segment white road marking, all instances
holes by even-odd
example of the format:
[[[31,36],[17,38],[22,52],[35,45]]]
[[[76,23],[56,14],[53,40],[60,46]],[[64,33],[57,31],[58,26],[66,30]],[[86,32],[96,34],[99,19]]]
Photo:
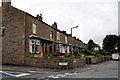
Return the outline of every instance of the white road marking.
[[[61,75],[61,77],[65,77],[67,75]]]
[[[74,74],[70,74],[68,75],[72,75]]]
[[[76,74],[78,73],[74,73],[72,74]]]
[[[58,74],[57,76],[60,77],[58,76],[62,76],[62,74]]]
[[[27,73],[22,73],[18,75],[10,74],[15,72],[10,72],[9,74],[7,70],[7,72],[3,71],[0,71],[0,73],[2,73],[10,76],[17,77],[26,76],[31,74]],[[18,73],[19,73],[19,72],[18,71]]]
[[[77,74],[78,73],[63,73],[65,74],[61,74],[48,76],[50,78],[59,78],[62,77],[60,78],[67,76],[68,75],[69,76]]]
[[[68,75],[70,73],[65,73],[65,75]]]
[[[52,76],[47,76],[50,78],[54,77],[54,75],[50,75]]]
[[[58,77],[51,77],[54,78],[60,78]]]

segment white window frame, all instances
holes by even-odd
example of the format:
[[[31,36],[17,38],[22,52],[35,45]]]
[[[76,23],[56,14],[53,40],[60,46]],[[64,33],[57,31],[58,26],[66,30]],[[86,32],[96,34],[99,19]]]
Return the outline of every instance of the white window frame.
[[[60,40],[60,34],[61,33],[57,32],[57,40]]]
[[[40,53],[40,41],[38,40],[36,40],[36,44],[38,47],[39,45],[39,52],[36,51],[36,53]],[[36,50],[36,45],[35,47]]]
[[[53,39],[53,31],[50,31],[50,39]]]
[[[36,28],[37,26],[34,22],[33,24],[33,34],[36,34]]]
[[[65,43],[67,43],[67,36],[65,36]]]
[[[4,32],[5,27],[3,25],[1,28],[1,35],[4,35],[3,30]]]
[[[35,53],[35,41],[36,40],[30,39],[29,42],[29,49],[30,53]],[[34,45],[34,51],[32,51],[33,49],[32,50],[32,45]],[[34,41],[32,44],[32,40]]]

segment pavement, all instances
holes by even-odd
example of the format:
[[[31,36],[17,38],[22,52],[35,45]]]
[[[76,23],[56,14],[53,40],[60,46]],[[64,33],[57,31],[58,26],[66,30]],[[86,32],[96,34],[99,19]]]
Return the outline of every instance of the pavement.
[[[43,68],[36,67],[22,66],[8,65],[2,65],[2,69],[7,70],[12,70],[23,71],[27,72],[40,73],[65,73],[70,72],[68,73],[77,72],[82,72],[95,68],[103,66],[107,64],[111,63],[111,61],[104,61],[106,62],[102,62],[100,63],[87,65],[83,67],[80,67],[72,69],[57,69]]]
[[[15,80],[17,80],[13,78],[25,78],[25,80],[29,78],[31,80],[33,79],[31,78],[35,78],[36,79],[37,77],[37,80],[45,79],[49,79],[53,78],[51,79],[67,78],[65,79],[70,78],[102,78],[100,77],[107,78],[116,78],[118,77],[117,73],[118,74],[116,71],[118,70],[117,67],[118,69],[117,64],[118,64],[116,60],[115,62],[113,61],[105,61],[107,62],[103,62],[96,64],[86,65],[85,67],[81,67],[72,69],[55,69],[41,68],[35,67],[21,66],[7,65],[3,65],[3,67],[4,68],[0,69],[0,73],[2,73],[3,80],[11,80],[11,78]]]

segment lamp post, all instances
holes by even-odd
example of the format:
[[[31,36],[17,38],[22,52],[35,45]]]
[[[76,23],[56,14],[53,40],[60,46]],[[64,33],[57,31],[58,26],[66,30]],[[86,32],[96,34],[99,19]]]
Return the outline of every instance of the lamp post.
[[[71,30],[71,37],[72,35],[72,29],[74,28],[78,28],[80,26],[74,26],[76,27],[72,27]]]
[[[71,30],[71,38],[72,36],[72,29],[80,27],[78,26],[74,26],[76,27],[72,27]],[[73,47],[72,49],[72,59],[73,57]]]

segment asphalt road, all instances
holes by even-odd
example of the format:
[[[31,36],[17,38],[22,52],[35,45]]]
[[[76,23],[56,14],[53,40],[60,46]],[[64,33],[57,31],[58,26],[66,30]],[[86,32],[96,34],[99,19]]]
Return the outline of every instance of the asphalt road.
[[[44,79],[59,79],[63,78],[61,79],[65,78],[63,79],[72,78],[70,79],[79,78],[118,78],[118,61],[109,61],[107,62],[106,62],[98,64],[87,66],[89,67],[78,68],[70,70],[60,70],[56,71],[52,69],[51,68],[51,72],[50,69],[47,69],[44,73],[43,71],[45,70],[41,71],[24,71],[21,69],[22,70],[12,69],[6,68],[0,69],[0,73],[2,73],[2,77],[3,79],[1,80],[13,80],[14,77],[15,78],[26,78],[25,80],[28,78],[31,80],[35,80],[30,78],[37,78],[37,80]],[[49,70],[48,72],[46,71]],[[14,79],[15,80],[17,79]]]

